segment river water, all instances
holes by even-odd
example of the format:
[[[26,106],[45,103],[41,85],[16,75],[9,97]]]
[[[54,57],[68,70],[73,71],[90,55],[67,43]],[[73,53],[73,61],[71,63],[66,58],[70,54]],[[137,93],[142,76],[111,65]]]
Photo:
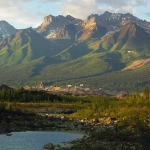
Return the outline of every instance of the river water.
[[[0,137],[0,150],[43,150],[43,146],[48,143],[58,144],[62,144],[65,142],[71,141],[80,138],[84,137],[82,136],[84,135],[76,133],[60,132],[42,132],[32,131],[29,131],[25,132],[12,132],[12,135],[10,136],[4,135],[6,134],[1,134]]]

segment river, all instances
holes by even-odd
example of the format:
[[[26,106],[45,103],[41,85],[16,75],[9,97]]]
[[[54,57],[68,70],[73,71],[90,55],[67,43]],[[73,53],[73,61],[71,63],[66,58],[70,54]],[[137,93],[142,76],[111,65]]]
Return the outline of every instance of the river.
[[[43,146],[48,143],[59,144],[61,145],[62,144],[65,142],[71,141],[76,139],[84,137],[82,136],[84,135],[77,133],[59,132],[50,132],[29,131],[25,132],[12,132],[12,135],[10,136],[5,135],[7,134],[1,134],[0,137],[0,150],[43,150]]]

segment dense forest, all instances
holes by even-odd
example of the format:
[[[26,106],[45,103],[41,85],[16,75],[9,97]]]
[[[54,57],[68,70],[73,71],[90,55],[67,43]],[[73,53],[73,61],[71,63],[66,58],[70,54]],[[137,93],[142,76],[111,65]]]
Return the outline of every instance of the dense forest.
[[[73,97],[66,96],[53,94],[48,93],[44,91],[30,90],[25,90],[22,88],[18,89],[4,89],[0,90],[0,101],[5,102],[76,102],[77,100],[77,98]]]

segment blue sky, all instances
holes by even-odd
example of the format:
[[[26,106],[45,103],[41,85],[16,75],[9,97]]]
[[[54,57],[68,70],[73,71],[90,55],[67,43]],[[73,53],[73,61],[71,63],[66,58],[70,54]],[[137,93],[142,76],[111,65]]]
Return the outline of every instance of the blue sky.
[[[44,17],[51,14],[55,16],[60,15],[71,15],[78,18],[85,19],[88,15],[98,13],[96,14],[100,14],[106,11],[109,11],[113,13],[125,13],[129,12],[138,17],[141,19],[150,21],[150,0],[124,0],[126,1],[120,0],[0,0],[0,20],[5,20],[7,21],[15,27],[18,28],[24,28],[31,27],[29,26],[35,27],[39,26],[42,22]]]

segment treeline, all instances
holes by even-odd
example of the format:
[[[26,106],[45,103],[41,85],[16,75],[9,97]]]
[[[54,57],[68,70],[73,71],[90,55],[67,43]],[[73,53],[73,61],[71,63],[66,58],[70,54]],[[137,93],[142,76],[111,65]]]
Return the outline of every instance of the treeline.
[[[74,97],[68,96],[64,96],[60,95],[52,94],[42,91],[32,90],[16,89],[15,90],[13,89],[1,89],[0,92],[0,101],[3,102],[66,102],[64,103],[69,102],[75,102],[79,101],[79,99]]]

